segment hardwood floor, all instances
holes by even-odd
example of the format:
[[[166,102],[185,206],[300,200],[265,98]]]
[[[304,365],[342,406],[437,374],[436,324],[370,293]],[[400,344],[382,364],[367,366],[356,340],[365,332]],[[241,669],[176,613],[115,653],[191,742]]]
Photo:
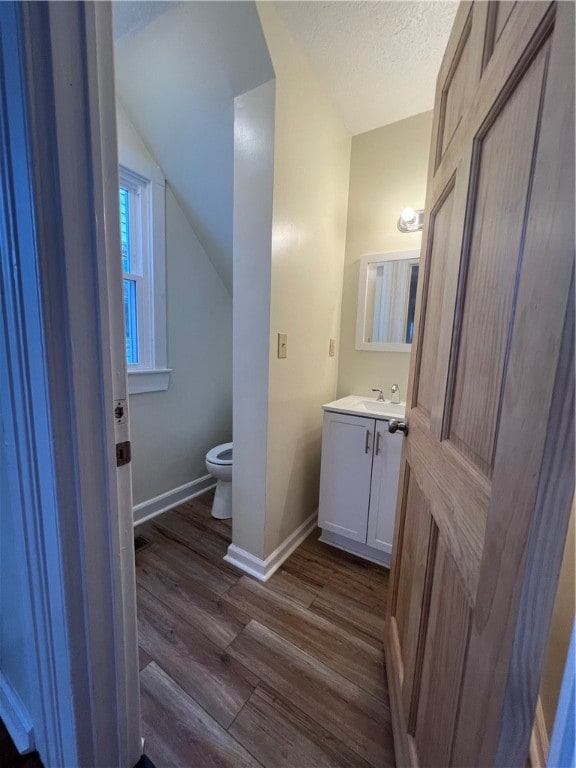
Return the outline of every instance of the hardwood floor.
[[[136,553],[143,729],[147,754],[159,768],[341,768],[391,768],[395,765],[391,724],[382,650],[384,615],[388,573],[383,569],[317,542],[318,532],[313,533],[265,585],[243,574],[222,560],[231,538],[230,522],[211,519],[212,494],[207,494],[138,527],[137,533],[149,539],[153,545]]]

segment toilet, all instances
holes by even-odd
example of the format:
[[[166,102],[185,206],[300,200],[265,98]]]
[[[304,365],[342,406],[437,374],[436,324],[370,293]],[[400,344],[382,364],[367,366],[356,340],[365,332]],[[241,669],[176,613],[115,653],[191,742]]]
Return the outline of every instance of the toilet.
[[[213,447],[206,455],[205,461],[207,470],[213,477],[217,479],[217,484],[212,509],[212,517],[220,519],[228,519],[232,517],[232,461],[233,443],[231,442]]]

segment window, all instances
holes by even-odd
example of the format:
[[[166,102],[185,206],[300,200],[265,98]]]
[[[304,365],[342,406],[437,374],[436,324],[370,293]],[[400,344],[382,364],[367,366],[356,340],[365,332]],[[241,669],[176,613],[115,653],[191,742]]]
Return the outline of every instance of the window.
[[[143,223],[142,216],[142,193],[140,181],[130,178],[125,171],[121,174],[120,193],[120,224],[122,263],[124,276],[123,288],[127,362],[129,366],[142,365],[145,356],[143,347],[147,348],[148,325],[143,316],[149,301],[148,277],[147,238],[142,238]]]
[[[119,195],[120,225],[126,346],[129,386],[129,392],[133,394],[167,389],[170,371],[166,367],[165,251],[164,202],[164,179],[155,181],[121,165]],[[152,166],[153,175],[159,175]]]

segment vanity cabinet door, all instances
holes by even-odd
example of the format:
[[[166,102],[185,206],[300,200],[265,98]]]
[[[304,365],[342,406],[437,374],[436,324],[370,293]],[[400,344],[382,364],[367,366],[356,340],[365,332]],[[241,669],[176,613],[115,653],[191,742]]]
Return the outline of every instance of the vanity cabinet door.
[[[322,459],[320,487],[319,526],[328,531],[362,543],[366,543],[375,420],[330,412],[325,412],[323,426]]]
[[[391,555],[394,532],[395,515],[402,444],[402,433],[390,434],[388,430],[388,421],[378,420],[375,423],[375,438],[367,536],[367,544]]]

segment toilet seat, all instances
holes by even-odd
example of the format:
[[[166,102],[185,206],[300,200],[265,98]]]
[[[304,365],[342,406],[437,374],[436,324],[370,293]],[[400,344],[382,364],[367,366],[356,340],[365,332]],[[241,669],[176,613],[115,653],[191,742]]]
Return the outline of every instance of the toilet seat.
[[[232,516],[232,475],[233,469],[232,465],[233,459],[232,453],[234,445],[230,442],[223,444],[217,445],[206,454],[205,461],[208,472],[217,480],[215,493],[211,512],[213,518],[220,519],[230,519]]]
[[[222,444],[211,449],[206,455],[206,461],[211,463],[211,464],[224,466],[231,465],[233,460],[232,456],[233,446],[233,442]]]

